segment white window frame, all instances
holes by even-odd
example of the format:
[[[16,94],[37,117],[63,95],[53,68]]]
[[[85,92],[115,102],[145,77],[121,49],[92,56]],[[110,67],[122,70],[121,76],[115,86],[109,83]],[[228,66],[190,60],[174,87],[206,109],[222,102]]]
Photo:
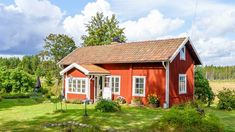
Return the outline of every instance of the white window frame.
[[[184,46],[180,51],[180,60],[186,60],[186,47]]]
[[[66,80],[67,84],[66,86],[68,87],[66,89],[67,93],[78,94],[87,94],[88,88],[88,79],[86,78],[73,77],[73,78],[67,78],[67,82]],[[77,85],[78,80],[80,80],[80,87],[80,89],[81,87],[80,92],[76,91],[73,91],[73,84],[75,79],[76,81],[76,88],[75,88],[76,90],[78,86]],[[72,79],[72,91],[69,91],[69,81]],[[84,81],[85,81],[85,90],[86,91],[82,92],[83,87],[82,89],[82,83],[81,82]]]
[[[146,85],[146,76],[133,76],[132,83],[132,96],[134,96],[145,97]],[[143,81],[144,85],[143,90],[143,94],[141,94],[135,93],[136,85],[136,78],[140,78],[145,79]]]
[[[185,74],[179,74],[179,78],[178,82],[179,86],[179,94],[186,94],[187,92],[187,75]],[[182,77],[184,77],[185,85],[184,84],[185,88],[181,88],[181,84],[180,79]]]
[[[109,88],[111,88],[112,94],[115,94],[115,95],[120,95],[120,90],[122,89],[120,87],[121,86],[121,77],[120,76],[105,76],[105,78],[108,78],[109,81],[108,86]],[[115,89],[116,87],[115,88],[116,78],[118,78],[119,80],[118,84],[120,84],[118,85],[118,92],[115,92]],[[114,78],[114,88],[112,88],[112,78]],[[106,87],[106,81],[105,81],[105,83],[104,83]],[[106,79],[105,80],[106,80]],[[113,90],[112,89],[113,89]]]

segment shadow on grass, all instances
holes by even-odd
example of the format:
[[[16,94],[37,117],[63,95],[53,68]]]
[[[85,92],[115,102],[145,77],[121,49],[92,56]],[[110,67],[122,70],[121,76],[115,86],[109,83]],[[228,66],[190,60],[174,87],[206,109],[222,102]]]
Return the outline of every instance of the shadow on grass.
[[[42,103],[41,102],[34,100],[36,99],[28,98],[22,98],[17,99],[3,99],[0,103],[0,111],[3,110],[4,110],[17,106],[29,106],[34,105]]]
[[[122,107],[122,111],[114,113],[102,113],[98,111],[96,111],[92,108],[88,109],[88,117],[84,117],[83,114],[84,114],[84,110],[82,107],[78,109],[67,109],[66,112],[62,113],[53,113],[37,117],[34,118],[30,120],[20,121],[12,121],[6,122],[0,125],[0,129],[1,128],[5,131],[10,131],[8,130],[15,131],[58,131],[65,130],[68,128],[56,127],[48,128],[44,128],[45,125],[50,123],[54,123],[72,121],[81,122],[79,123],[87,124],[91,125],[97,128],[113,128],[119,130],[131,130],[135,129],[142,130],[147,126],[150,126],[154,120],[157,120],[162,114],[162,109],[156,109],[140,108],[128,107],[124,106],[126,107]],[[84,128],[75,128],[75,130],[77,129],[81,131]],[[93,131],[93,128],[92,130],[88,130],[89,131]],[[85,132],[87,129],[84,129]]]

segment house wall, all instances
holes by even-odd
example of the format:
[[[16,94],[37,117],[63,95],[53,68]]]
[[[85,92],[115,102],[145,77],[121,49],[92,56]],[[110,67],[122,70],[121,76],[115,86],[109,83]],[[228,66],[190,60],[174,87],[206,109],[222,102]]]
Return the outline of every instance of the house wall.
[[[75,68],[74,68],[70,70],[69,70],[66,75],[66,77],[71,77],[69,76],[76,77],[86,78],[86,75],[85,75],[80,71]],[[84,100],[85,98],[86,100],[86,94],[81,94],[67,93],[67,100],[80,99]],[[94,88],[94,82],[92,79],[90,82],[90,96],[92,97],[95,95],[93,94]],[[66,92],[66,83],[64,83],[64,86]]]
[[[170,74],[169,82],[170,96],[170,106],[173,104],[179,104],[188,101],[192,100],[194,95],[194,62],[192,58],[188,49],[186,47],[186,60],[180,60],[180,54],[178,54],[174,60],[170,64],[169,68]],[[185,94],[179,94],[179,74],[187,74],[187,93]]]
[[[141,97],[144,104],[147,104],[147,95],[152,93],[157,94],[159,98],[160,96],[160,101],[161,105],[163,105],[165,98],[165,70],[161,63],[141,63],[137,64],[107,64],[99,65],[109,71],[110,71],[111,75],[121,76],[120,93],[120,97],[121,96],[125,97],[127,102],[130,103],[133,98],[138,98],[136,97],[132,97],[132,76],[146,76],[146,86],[145,97]],[[114,100],[119,95],[113,95]]]

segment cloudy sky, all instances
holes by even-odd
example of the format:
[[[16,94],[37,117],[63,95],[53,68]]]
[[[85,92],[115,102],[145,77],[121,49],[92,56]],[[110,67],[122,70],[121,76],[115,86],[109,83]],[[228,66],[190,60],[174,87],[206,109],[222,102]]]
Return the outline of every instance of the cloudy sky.
[[[164,0],[92,0],[22,0],[0,0],[0,56],[17,56],[37,54],[43,48],[43,40],[49,33],[63,33],[73,37],[78,46],[81,42],[81,35],[86,34],[84,24],[88,22],[93,15],[97,12],[104,12],[104,14],[108,16],[115,14],[120,22],[120,26],[125,28],[125,34],[127,37],[128,41],[133,41],[150,40],[162,38],[185,36],[190,36],[205,65],[235,65],[235,1],[231,0],[178,0],[176,1]]]

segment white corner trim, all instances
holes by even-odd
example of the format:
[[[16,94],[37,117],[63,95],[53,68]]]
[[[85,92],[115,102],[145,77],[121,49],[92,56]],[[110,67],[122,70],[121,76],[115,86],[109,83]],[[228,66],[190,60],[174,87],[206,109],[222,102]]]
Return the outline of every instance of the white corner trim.
[[[60,70],[60,75],[62,75],[67,72],[73,68],[75,68],[81,71],[86,75],[90,74],[89,73],[89,71],[81,66],[75,63],[73,63],[67,67],[61,71]]]
[[[146,85],[146,76],[132,76],[132,96],[134,96],[145,97]],[[143,78],[144,80],[144,85],[143,94],[136,94],[135,91],[135,79],[137,78]]]
[[[186,37],[184,41],[182,43],[174,53],[169,60],[170,62],[171,63],[179,53],[180,51],[189,40],[189,37]]]

